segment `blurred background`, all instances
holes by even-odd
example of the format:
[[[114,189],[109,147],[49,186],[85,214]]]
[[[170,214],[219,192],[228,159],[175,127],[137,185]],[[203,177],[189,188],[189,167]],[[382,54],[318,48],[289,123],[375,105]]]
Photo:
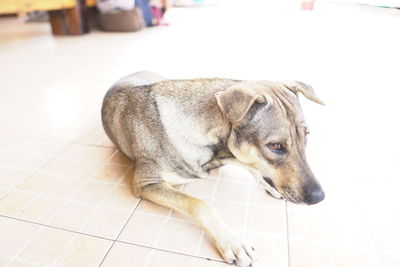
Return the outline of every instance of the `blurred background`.
[[[67,144],[74,144],[89,132],[94,136],[103,136],[100,119],[101,102],[107,89],[122,76],[141,70],[149,70],[170,78],[219,77],[260,80],[298,80],[311,84],[326,106],[320,106],[300,98],[311,131],[308,150],[309,161],[326,192],[326,200],[321,204],[323,216],[308,213],[310,220],[300,218],[302,229],[311,229],[322,217],[331,235],[328,241],[312,243],[321,246],[327,242],[328,258],[316,262],[308,249],[296,250],[296,243],[289,243],[288,257],[282,266],[400,266],[400,210],[399,206],[400,166],[400,92],[400,0],[342,0],[338,1],[318,0],[186,0],[142,1],[18,0],[0,0],[0,164],[3,172],[10,168],[39,169],[47,163],[34,156],[27,157],[25,152],[32,147],[17,147],[27,140],[50,140]],[[0,185],[0,204],[18,185],[17,181],[14,185]],[[351,244],[349,249],[336,254],[335,246],[337,239],[342,241],[340,247]],[[96,141],[96,145],[110,145],[104,140]],[[329,219],[338,223],[331,227],[325,221]],[[9,216],[0,208],[0,215]],[[290,211],[290,203],[284,210]]]

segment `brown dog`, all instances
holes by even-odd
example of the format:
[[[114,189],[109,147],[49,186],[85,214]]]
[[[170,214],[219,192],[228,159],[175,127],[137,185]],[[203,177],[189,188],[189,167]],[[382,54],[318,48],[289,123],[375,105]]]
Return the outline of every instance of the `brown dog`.
[[[263,81],[242,81],[227,79],[168,80],[156,74],[148,72],[140,72],[126,77],[117,82],[108,92],[104,99],[102,111],[103,125],[108,136],[119,149],[134,162],[135,167],[133,181],[135,194],[141,197],[178,211],[192,218],[200,224],[214,240],[217,248],[228,263],[235,263],[239,266],[254,266],[256,259],[254,249],[239,239],[226,225],[208,203],[176,190],[173,185],[186,183],[192,180],[207,177],[212,170],[229,163],[238,164],[249,169],[261,185],[274,197],[283,198],[296,203],[314,204],[324,199],[324,192],[308,166],[305,156],[306,139],[308,132],[296,94],[299,92],[312,101],[322,104],[310,86],[299,82],[284,83]]]

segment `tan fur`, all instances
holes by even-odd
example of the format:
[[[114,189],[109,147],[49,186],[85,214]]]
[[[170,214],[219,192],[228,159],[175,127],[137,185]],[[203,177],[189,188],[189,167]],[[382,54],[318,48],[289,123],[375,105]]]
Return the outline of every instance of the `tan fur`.
[[[305,157],[305,137],[307,130],[297,98],[297,93],[302,93],[309,99],[318,103],[322,103],[309,85],[297,82],[243,81],[216,78],[212,79],[168,80],[161,76],[150,72],[140,72],[128,76],[115,83],[105,96],[102,109],[102,118],[105,131],[116,146],[134,162],[133,190],[136,195],[177,211],[193,219],[211,236],[221,254],[227,262],[243,267],[255,266],[256,256],[253,248],[239,239],[221,219],[208,203],[176,190],[172,185],[181,184],[206,177],[225,164],[235,164],[247,168],[266,191],[276,198],[283,198],[298,203],[313,204],[323,199],[323,195],[314,194],[323,192],[307,164]],[[267,148],[269,143],[282,143],[287,151],[283,153],[276,153]]]

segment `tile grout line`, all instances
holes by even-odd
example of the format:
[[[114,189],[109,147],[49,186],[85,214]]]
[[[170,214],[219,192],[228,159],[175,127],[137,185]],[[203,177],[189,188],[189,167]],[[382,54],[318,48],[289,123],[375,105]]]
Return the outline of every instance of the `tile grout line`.
[[[13,259],[14,259],[18,258],[25,248],[31,244],[38,234],[45,227],[41,226],[33,235],[32,238],[27,241],[18,252],[14,255]],[[99,168],[94,171],[88,176],[90,177],[93,175],[111,159],[117,151],[115,151],[112,155],[99,166]],[[58,213],[61,209],[63,207],[67,204],[65,202],[53,215],[48,218],[46,222],[50,222]],[[65,247],[65,248],[69,246],[72,241],[74,240],[74,236],[71,237],[71,238]],[[67,202],[75,195],[78,190],[73,191],[75,192],[65,201]],[[66,150],[71,146],[69,145],[58,154],[56,155],[58,155]],[[82,183],[83,185],[87,184],[88,181],[84,181],[86,182]],[[79,189],[83,186],[81,184],[81,186],[77,188]],[[54,260],[57,261],[59,256]],[[53,160],[57,156],[54,156]],[[41,167],[41,168],[45,166],[45,164]],[[11,263],[12,262],[8,263],[11,264]]]
[[[34,196],[31,201],[28,202],[25,206],[20,209],[22,211],[24,211],[33,205],[33,203],[41,197],[45,197],[44,192],[49,189],[52,185],[56,183],[58,181],[55,179],[53,179],[53,181],[49,183],[38,193],[34,193],[30,192],[26,194]],[[12,191],[15,192],[19,192],[24,191],[17,188],[16,188]],[[19,214],[18,214],[15,217],[19,218]],[[19,186],[22,185],[21,183]],[[35,175],[37,174],[36,172]],[[57,200],[59,200],[58,198]]]
[[[42,227],[39,229],[49,228],[53,229],[67,232],[75,234],[87,236],[95,238],[97,238],[108,241],[114,241],[120,243],[142,247],[154,250],[162,251],[170,253],[182,255],[195,258],[213,261],[223,262],[222,260],[214,259],[209,258],[196,255],[187,254],[171,250],[167,250],[165,249],[148,246],[136,243],[126,241],[116,240],[111,239],[82,232],[75,231],[57,227],[43,224],[30,221],[22,219],[10,217],[8,216],[0,215],[0,217],[6,218],[23,222],[40,226]],[[27,260],[23,259],[19,259],[24,262],[36,264],[37,262]],[[14,258],[13,256],[1,255],[4,257],[11,260]],[[12,223],[12,221],[9,222]]]
[[[77,231],[52,225],[51,224],[41,223],[25,219],[7,215],[1,214],[0,213],[0,217],[9,218],[9,219],[21,221],[29,223],[43,226],[60,230],[68,231],[68,232],[86,235],[112,241],[115,240],[109,238],[98,235],[90,234],[85,232]],[[277,238],[278,236],[270,233],[260,232],[252,230],[247,230],[248,233],[251,233],[266,236],[266,237]],[[165,216],[163,215],[155,214],[150,212],[140,211],[136,210],[136,214],[142,214],[161,218],[165,218]],[[196,223],[190,220],[187,220],[179,218],[171,218],[171,221],[172,220],[184,223],[189,223],[194,225],[198,225]],[[105,206],[105,207],[119,211],[128,211],[125,209],[121,209],[109,206]],[[92,206],[92,204],[90,204],[82,202],[74,201],[70,201],[73,203],[88,205]],[[312,243],[316,243],[318,242],[314,242]]]
[[[285,216],[285,223],[286,245],[287,260],[286,265],[288,267],[290,267],[290,253],[289,236],[289,224],[288,211],[288,207],[286,199],[284,202]]]
[[[37,232],[40,231],[40,227],[38,230],[34,232],[34,233],[30,239],[24,243],[23,243],[22,247],[16,254],[12,255],[4,255],[3,253],[2,257],[6,257],[8,260],[8,262],[4,265],[5,267],[10,265],[16,259],[18,254],[19,254],[21,249],[25,249],[24,248],[29,241],[35,237]],[[10,218],[9,222],[3,227],[7,227],[11,225],[11,224],[15,221]],[[35,263],[36,265],[36,262],[33,262],[29,261],[30,264]]]
[[[201,254],[200,253],[201,246],[203,242],[204,238],[206,234],[204,230],[203,229],[197,245],[195,254],[197,255]],[[216,181],[215,186],[213,190],[213,193],[211,197],[211,205],[214,202],[216,194],[217,194],[219,183],[220,185],[220,179],[215,179]],[[220,178],[221,174],[221,171],[219,171],[219,174],[217,178]]]
[[[113,241],[113,239],[108,238],[91,234],[83,232],[76,231],[68,229],[41,223],[31,221],[19,218],[11,217],[12,216],[2,215],[0,213],[0,217],[6,218],[23,222],[40,226],[58,230],[64,231],[76,234],[84,235],[96,238],[99,238],[104,240]]]
[[[93,132],[94,127],[90,127],[90,130],[88,126],[87,130],[88,131],[86,131],[83,133],[82,133],[70,142],[73,143],[79,142],[78,141],[79,139],[88,134],[90,134],[90,132]]]
[[[159,244],[161,240],[161,236],[162,236],[165,230],[166,226],[171,220],[172,218],[171,219],[172,214],[174,211],[173,209],[169,208],[169,211],[167,215],[162,217],[165,217],[166,219],[163,224],[161,228],[161,230],[160,234],[157,239],[155,243],[153,244],[157,247],[159,247]],[[179,191],[183,192],[182,191],[184,187],[184,184],[181,184],[179,190]],[[147,266],[149,264],[148,262]]]
[[[205,232],[206,231],[202,230],[201,234],[196,246],[195,254],[198,255],[199,255],[200,251],[201,245],[204,239]],[[215,189],[214,190],[215,192]]]
[[[287,207],[288,209],[288,202],[285,200],[286,211],[287,215],[287,224],[286,222],[287,230],[287,241],[288,261],[288,265],[289,267],[291,262],[290,259],[290,246],[289,241],[290,243],[289,232],[289,217]],[[326,246],[326,242],[319,241],[302,238],[294,237],[293,239],[297,241],[300,240],[307,243],[312,244],[321,245]],[[329,247],[329,254],[331,262],[331,264],[330,266],[336,267],[335,261],[334,259],[332,243],[332,238],[329,238],[330,241],[329,242],[328,249]]]
[[[215,179],[217,180],[217,184],[215,187],[214,191],[215,191],[213,195],[214,195],[212,199],[215,200],[215,193],[217,190],[218,184],[219,184],[221,180],[226,180],[224,179]],[[115,154],[114,152],[107,161],[102,164],[103,165],[112,158]],[[93,176],[93,173],[97,172],[101,167],[99,167],[88,177]],[[52,228],[64,230],[69,231],[66,229],[54,227],[53,226]],[[182,220],[181,219],[175,218],[171,218],[171,216],[167,217],[170,219]],[[70,231],[70,232],[74,232],[80,234],[86,234],[81,232]],[[101,236],[90,235],[89,233],[90,236],[102,238]],[[119,184],[112,183],[114,187],[113,188],[117,186]],[[43,193],[38,193],[40,194],[33,194],[39,196]],[[47,226],[48,225],[44,224],[43,225],[43,226]],[[66,149],[70,146],[68,146],[64,149]],[[204,233],[202,233],[202,236],[204,236]],[[54,159],[50,159],[49,162],[52,160]],[[54,176],[55,175],[51,173],[51,175],[52,175]],[[247,203],[247,207],[249,204],[250,203]],[[130,170],[128,169],[126,172],[127,172]],[[158,248],[153,248],[156,249],[160,249]],[[40,169],[36,171],[40,171]],[[88,180],[92,180],[94,179],[90,179]],[[38,225],[42,225],[42,224],[38,224]],[[168,214],[171,215],[172,213]],[[17,219],[18,221],[18,218],[14,218]],[[48,227],[52,227],[51,226],[48,226]],[[117,240],[116,240],[117,242],[119,241]],[[199,245],[198,248],[200,248]],[[12,218],[14,217],[9,217]],[[187,254],[182,254],[185,255]],[[62,153],[61,151],[60,153]],[[54,157],[56,157],[55,155]],[[30,175],[29,177],[31,177]],[[168,221],[170,221],[169,219]],[[183,219],[182,221],[184,221]],[[27,222],[29,222],[28,220]],[[189,254],[188,256],[190,256]],[[248,193],[249,195],[249,192]],[[129,219],[128,220],[129,222]]]
[[[162,251],[164,252],[176,254],[190,257],[198,259],[201,259],[209,261],[214,261],[218,262],[227,263],[223,260],[221,260],[210,258],[197,255],[188,254],[172,250],[148,246],[142,244],[130,242],[126,241],[116,240],[116,242],[130,245],[137,246],[150,249],[156,251]]]
[[[91,147],[104,148],[108,148],[115,149],[115,147],[113,146],[109,146],[96,144],[92,144],[84,143],[73,141],[72,144],[87,146]]]
[[[7,193],[3,194],[0,198],[0,201],[10,194],[12,192],[30,178],[37,174],[42,168],[46,166],[52,161],[69,148],[71,146],[70,142],[69,144],[67,143],[66,147],[51,157],[50,155],[50,159],[44,163],[34,171],[28,176],[19,183],[10,189]],[[20,170],[18,169],[24,170],[23,168],[16,168],[14,167],[10,169],[15,169]],[[33,170],[25,170],[31,172]],[[47,153],[46,155],[48,155]]]
[[[197,224],[192,221],[194,220],[184,220],[177,218],[171,218],[171,216],[174,211],[175,210],[171,209],[167,216],[159,216],[162,217],[167,218],[162,227],[162,230],[159,236],[159,237],[155,243],[155,247],[147,246],[130,242],[117,240],[116,242],[119,242],[128,244],[135,245],[151,249],[153,250],[150,253],[149,259],[146,265],[144,266],[148,266],[151,262],[151,257],[157,250],[175,254],[182,255],[194,258],[207,260],[212,261],[224,262],[224,261],[205,257],[201,257],[199,254],[200,246],[201,248],[201,243],[204,238],[205,233],[203,229],[197,245],[196,250],[196,255],[187,254],[183,253],[177,251],[164,249],[159,247],[158,243],[159,243],[162,235],[168,222],[172,220],[178,220],[180,221],[192,223],[198,226]],[[220,180],[221,179],[217,179],[217,180],[211,200],[214,202]],[[184,183],[180,189],[182,191],[184,187]]]
[[[45,171],[41,171],[41,173],[49,175],[51,175],[67,179],[77,180],[81,180],[84,179],[84,178],[77,176],[61,174],[57,174],[53,172]],[[109,184],[115,184],[115,182],[104,181],[94,178],[85,178],[88,179],[93,179],[91,180],[98,182],[96,183]],[[107,163],[107,165],[115,167],[125,167],[130,169],[131,167],[132,166],[117,164]],[[101,166],[100,167],[100,168],[95,170],[98,171],[102,167],[105,165]],[[97,164],[94,162],[87,162],[89,163],[93,163]],[[120,183],[120,182],[121,181],[117,182]],[[125,186],[130,186],[128,185],[127,185]]]
[[[154,255],[155,251],[156,250],[151,250],[147,259],[146,263],[144,265],[145,267],[149,266]]]
[[[101,144],[103,141],[108,139],[107,135],[105,134],[103,134],[103,136],[98,142],[97,141],[95,145],[97,146],[101,146]]]
[[[360,206],[360,204],[357,205],[360,211],[360,213],[362,217],[365,222],[368,232],[368,236],[371,243],[372,243],[373,247],[375,249],[377,260],[378,258],[379,265],[382,267],[383,265],[384,267],[382,258],[381,253],[377,248],[377,246],[374,238],[373,237],[371,229],[370,224],[366,218],[366,217],[363,210]]]
[[[159,245],[159,243],[166,227],[167,223],[171,221],[170,220],[172,214],[174,210],[173,209],[169,209],[169,211],[167,215],[162,217],[165,217],[166,219],[163,224],[161,228],[161,230],[160,234],[156,240],[154,244],[158,247]]]
[[[92,211],[85,221],[79,229],[81,232],[85,228],[88,223],[93,217],[96,211],[98,211],[102,204],[105,200],[108,197],[112,194],[114,189],[118,187],[120,182],[121,181],[123,180],[125,175],[130,171],[130,168],[127,168],[127,169],[124,173],[120,178],[118,182],[114,184],[113,185],[107,194],[97,203]]]
[[[5,267],[10,266],[10,264],[12,264],[14,260],[19,258],[20,254],[22,254],[26,247],[27,248],[45,227],[42,226],[38,228],[32,235],[20,248],[12,257],[10,260],[11,261],[4,266]]]
[[[204,238],[206,234],[204,230],[202,230],[199,240],[196,247],[196,251],[195,252],[196,256],[199,256],[200,254],[200,252],[201,246],[204,240]]]
[[[28,172],[32,173],[20,183],[19,183],[15,186],[17,187],[27,179],[38,173],[38,172],[44,174],[52,176],[55,176],[63,178],[78,180],[83,179],[76,176],[69,175],[63,174],[57,174],[56,172],[46,171],[41,168],[46,167],[47,163],[49,163],[55,158],[51,158],[48,162],[44,163],[44,165],[40,167],[36,170],[19,167],[16,167],[12,166],[8,167],[0,166],[0,168],[1,168],[5,169],[5,173],[6,172],[10,170]],[[117,163],[108,163],[109,165],[121,167],[130,167],[130,165],[121,164]],[[92,164],[100,164],[98,163],[100,162],[96,161],[85,160],[84,162]],[[55,155],[57,156],[54,156],[63,159],[72,159],[69,157]],[[109,184],[112,182],[102,181],[97,181],[100,183]],[[0,186],[1,187],[6,189],[10,188],[6,186]]]
[[[16,137],[23,139],[30,139],[44,141],[58,142],[59,143],[71,144],[74,141],[66,141],[61,139],[57,139],[45,137],[41,137],[35,136],[34,135],[30,136],[23,134],[17,134],[13,137],[15,138]]]
[[[64,206],[65,208],[66,203],[72,200],[73,196],[85,185],[90,181],[93,179],[88,178],[80,185],[74,191],[68,198],[62,199],[66,202],[58,208],[55,213],[50,216],[49,217],[46,221],[46,222],[50,222],[59,212]],[[100,163],[99,167],[90,174],[87,176],[90,177],[92,176],[100,169],[113,157],[116,152],[116,150],[110,157],[101,164]],[[31,195],[37,196],[34,199],[24,206],[24,208],[28,207],[32,204],[34,200],[38,199],[41,195],[43,193],[31,193]],[[66,150],[69,146],[68,146],[64,149]],[[13,191],[18,189],[15,188]],[[61,154],[64,150],[60,152]],[[33,176],[33,175],[29,177],[27,178],[29,178]],[[59,200],[60,199],[54,198],[55,199]],[[48,198],[52,199],[51,197]],[[36,171],[35,174],[37,173]],[[20,185],[23,183],[19,184]]]
[[[0,201],[9,194],[14,191],[17,187],[21,185],[30,178],[32,177],[39,172],[39,170],[48,164],[58,156],[69,148],[71,144],[67,144],[66,147],[54,155],[49,160],[44,163],[36,170],[30,175],[24,179],[18,184],[0,198]],[[26,247],[30,245],[43,228],[43,226],[40,227],[35,231],[28,241],[23,245],[21,247],[12,257],[9,263],[5,265],[8,266],[13,262],[13,260],[17,259],[20,255],[25,249]],[[0,216],[4,216],[0,214]]]
[[[75,180],[81,180],[85,178],[83,178],[75,176],[62,174],[58,174],[54,172],[47,171],[39,169],[37,173],[35,173],[35,174],[39,173],[51,176],[68,179]],[[114,185],[115,183],[116,182],[111,182],[98,180],[98,179],[87,178],[85,179],[90,179],[97,182],[97,183]],[[106,163],[109,165],[113,166],[131,168],[129,165],[118,164],[110,163]],[[18,170],[28,172],[32,172],[32,170],[20,168],[14,168],[10,167],[9,170]],[[120,183],[121,181],[117,182],[121,185],[127,186],[128,187],[130,185],[125,185]],[[97,162],[87,161],[87,163],[95,163]],[[8,189],[8,187],[2,186],[0,186],[2,188]],[[60,158],[68,159],[67,157],[57,157]],[[95,171],[98,171],[97,167]],[[92,175],[92,173],[88,175],[88,176]],[[29,178],[34,175],[32,175],[27,178]],[[22,191],[24,190],[22,189],[18,189]],[[22,184],[18,184],[18,186]]]
[[[248,219],[250,204],[250,188],[248,188],[247,191],[246,202],[245,209],[244,224],[243,226],[244,230],[242,234],[242,238],[246,238],[248,232],[247,229]]]
[[[12,192],[18,192],[33,196],[39,196],[46,199],[51,200],[56,200],[63,201],[67,200],[65,198],[57,197],[46,195],[42,195],[42,193],[35,193],[25,190],[20,189],[16,189]],[[68,199],[69,203],[72,203],[82,205],[90,206],[93,207],[98,205],[90,202],[87,202],[78,200],[74,200]],[[126,211],[130,212],[132,208],[123,208],[117,207],[110,205],[104,205],[102,206],[116,211]],[[1,215],[9,216],[15,218],[19,218],[13,216],[4,214],[0,214]],[[123,185],[117,184],[116,186],[129,187]],[[142,212],[140,213],[144,213],[146,212]]]
[[[79,186],[78,185],[78,189],[73,192],[70,196],[57,211],[52,217],[52,219],[60,212],[62,208],[66,206],[69,201],[79,192],[79,190],[89,183],[92,179],[91,178],[103,167],[112,159],[117,152],[117,150],[116,150],[101,164],[89,175],[88,174],[88,179]],[[76,239],[76,236],[73,236],[67,243],[64,248],[53,262],[52,264],[55,264],[59,261],[62,254]],[[79,231],[83,231],[84,227],[88,224],[89,220],[87,220],[80,226]],[[95,205],[95,206],[94,210],[98,210],[98,205]],[[93,215],[95,211],[92,211],[92,212],[89,216],[89,217]],[[104,197],[102,200],[103,201]]]
[[[104,132],[97,134],[101,136],[101,138],[99,138],[97,142],[91,144],[82,142],[79,141],[79,139],[88,134],[87,132],[79,136],[72,141],[72,143],[77,144],[91,146],[95,147],[108,148],[115,148],[115,146],[100,145],[105,140],[109,140],[108,136],[105,134],[104,130],[102,131]]]
[[[100,200],[98,204],[95,204],[93,209],[90,214],[86,219],[78,230],[80,232],[84,232],[84,229],[93,217],[96,211],[98,211],[101,206],[101,205],[108,196],[110,196],[114,189],[119,186],[119,183],[123,180],[125,175],[129,172],[130,168],[127,168],[127,169],[120,178],[118,182],[113,184],[113,185],[109,192]],[[99,170],[111,159],[112,159],[117,152],[116,152],[111,155],[111,156],[102,166],[93,173],[93,176]],[[74,240],[74,238],[72,238],[65,248],[67,248]],[[59,260],[59,256],[54,260],[54,264],[55,263]],[[66,250],[65,249],[59,254],[60,256],[62,252]],[[92,180],[90,177],[89,180]]]
[[[170,221],[171,216],[174,210],[173,209],[169,209],[167,216],[162,216],[166,218],[161,227],[161,231],[158,237],[154,243],[154,246],[158,248],[159,248],[159,243],[166,227],[166,226]],[[150,253],[149,258],[145,266],[149,266],[152,257],[155,252],[153,249]],[[180,190],[182,188],[181,186]]]
[[[326,211],[325,210],[323,214],[324,218],[324,224],[328,227],[328,231],[329,241],[328,243],[329,253],[333,267],[336,267],[336,261],[334,255],[334,248],[332,236],[332,233],[327,221]],[[325,243],[326,242],[321,242],[321,244]]]
[[[19,262],[20,260],[20,262],[29,264],[29,266],[40,266],[40,262],[30,260],[22,259],[18,259]],[[11,262],[12,264],[13,258],[13,256],[4,255],[0,255],[1,258],[4,258],[8,260],[6,264],[2,267],[8,266]]]
[[[73,200],[73,198],[79,191],[81,189],[92,180],[91,177],[95,175],[99,169],[100,170],[103,166],[104,167],[107,162],[113,157],[116,152],[116,150],[113,154],[102,163],[92,172],[89,174],[87,179],[81,184],[71,193],[69,197],[64,199],[65,201],[53,215],[51,218],[52,219],[56,216],[58,215],[62,208],[64,208],[69,201]],[[51,221],[49,220],[48,220],[49,222]]]
[[[49,175],[55,176],[55,173],[43,171],[41,170],[45,167],[56,158],[57,158],[72,145],[75,144],[84,146],[104,148],[109,148],[113,149],[114,147],[103,146],[99,145],[95,145],[75,143],[75,141],[71,142],[56,140],[49,140],[52,142],[61,143],[66,145],[66,147],[62,149],[58,152],[52,155],[47,153],[37,152],[31,152],[31,153],[49,157],[50,158],[39,167],[34,170],[11,166],[12,167],[4,167],[5,171],[7,169],[23,171],[32,173],[29,175],[19,183],[10,188],[6,187],[6,193],[0,194],[0,201],[3,199],[16,189],[26,181],[38,173],[43,173]],[[25,139],[42,140],[40,141],[48,140],[44,138],[26,137],[20,137]],[[22,153],[27,151],[16,149],[8,149],[7,151]],[[71,178],[76,178],[65,175],[61,175],[64,177]],[[105,161],[107,161],[113,157],[116,152],[114,152],[110,158]],[[127,166],[123,164],[116,164],[118,163],[112,165]],[[68,157],[61,157],[64,158],[70,158]],[[89,175],[90,176],[93,174]]]
[[[113,240],[113,242],[108,250],[105,254],[103,258],[98,266],[98,267],[102,266],[102,265],[110,252],[119,238],[126,226],[129,222],[133,215],[135,211],[141,202],[142,200],[143,199],[139,199],[139,200],[135,207],[132,211],[130,215],[124,224],[116,238],[116,239]]]

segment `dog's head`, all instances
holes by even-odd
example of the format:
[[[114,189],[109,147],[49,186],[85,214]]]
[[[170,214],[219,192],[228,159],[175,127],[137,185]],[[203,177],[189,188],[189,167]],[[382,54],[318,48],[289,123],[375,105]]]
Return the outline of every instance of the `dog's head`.
[[[270,185],[289,201],[297,203],[314,204],[324,200],[324,193],[319,183],[314,176],[306,160],[305,152],[307,136],[309,132],[304,120],[297,96],[298,92],[302,93],[307,99],[323,105],[310,86],[300,82],[279,83],[259,81],[261,82],[242,82],[232,86],[216,94],[217,102],[222,111],[232,126],[228,142],[228,148],[238,161],[247,166],[260,172],[263,178],[262,183]]]

